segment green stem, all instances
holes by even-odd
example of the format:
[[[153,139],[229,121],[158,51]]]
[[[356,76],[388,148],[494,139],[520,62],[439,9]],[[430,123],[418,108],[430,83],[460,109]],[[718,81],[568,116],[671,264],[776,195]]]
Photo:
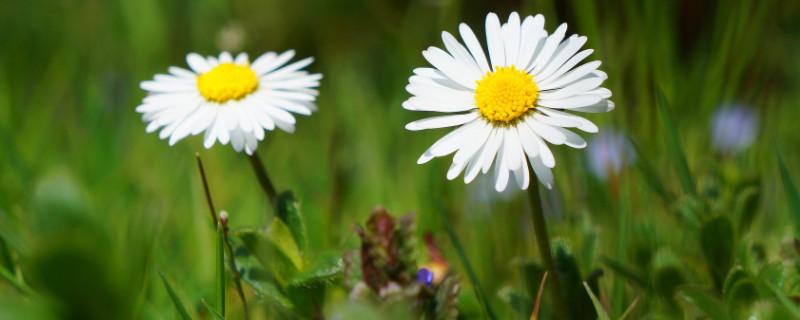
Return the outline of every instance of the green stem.
[[[557,271],[555,265],[552,255],[550,243],[542,208],[542,204],[539,192],[539,181],[531,181],[528,191],[533,224],[536,241],[547,271],[551,276],[550,286],[555,306],[556,314],[558,319],[567,319],[568,315],[561,288],[560,280],[560,275]],[[529,167],[529,172],[533,172],[533,169]]]
[[[255,152],[250,156],[247,157],[256,175],[257,179],[269,198],[270,203],[274,206],[277,202],[277,194],[276,190],[271,181],[267,173],[266,169],[257,152]]]
[[[228,257],[229,268],[232,270],[234,283],[235,283],[238,295],[242,303],[244,315],[244,319],[249,319],[248,307],[241,282],[241,276],[235,262],[232,247],[230,241],[227,236],[227,226],[226,228],[224,238],[225,247]],[[196,153],[196,157],[204,188],[206,198],[215,229],[219,222],[217,218],[215,207],[212,200],[209,186],[202,162],[199,153]]]
[[[489,318],[493,320],[497,319],[495,314],[489,303],[486,292],[481,284],[478,280],[477,276],[468,260],[464,250],[452,226],[447,218],[445,211],[441,203],[439,204],[440,210],[439,210],[447,232],[464,266],[476,290],[476,294],[483,303]]]

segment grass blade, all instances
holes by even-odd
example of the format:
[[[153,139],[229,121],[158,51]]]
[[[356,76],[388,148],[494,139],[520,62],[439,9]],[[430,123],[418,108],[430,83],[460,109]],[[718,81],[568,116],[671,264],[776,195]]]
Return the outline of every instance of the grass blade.
[[[583,281],[583,285],[587,292],[593,304],[597,314],[599,320],[610,320],[610,318],[605,310],[599,300],[592,291],[587,282]]]
[[[215,260],[216,268],[216,308],[224,317],[225,311],[225,280],[224,257],[224,231],[221,223],[217,225],[216,240],[216,256]]]
[[[0,276],[7,281],[19,291],[28,296],[32,296],[33,292],[29,287],[17,278],[10,272],[4,268],[0,266]]]
[[[620,317],[619,320],[623,320],[629,316],[637,304],[640,299],[640,296],[637,296],[634,300]]]
[[[548,274],[546,270],[542,278],[536,298],[533,311],[530,320],[537,320],[541,304],[541,300],[543,295],[544,289]]]
[[[164,274],[161,270],[157,270],[163,282],[165,287],[175,306],[181,316],[185,320],[192,320],[183,304],[169,283]]]
[[[777,147],[775,147],[774,151],[778,160],[779,168],[784,187],[785,194],[786,196],[791,218],[794,224],[795,232],[796,236],[800,237],[800,195],[796,186],[790,174],[784,159],[783,158]]]
[[[212,307],[208,304],[206,300],[201,298],[201,300],[204,305],[211,314],[218,320],[225,320],[224,316],[223,316]]]
[[[667,147],[670,151],[684,192],[693,196],[697,195],[696,187],[690,171],[686,157],[680,143],[679,136],[672,117],[669,104],[661,90],[656,88],[657,103],[663,122]]]
[[[468,260],[464,250],[452,226],[446,216],[445,210],[440,202],[439,207],[441,216],[446,230],[466,270],[475,288],[477,294],[483,302],[486,312],[491,320],[496,320],[497,318],[488,300],[488,296],[482,286]]]

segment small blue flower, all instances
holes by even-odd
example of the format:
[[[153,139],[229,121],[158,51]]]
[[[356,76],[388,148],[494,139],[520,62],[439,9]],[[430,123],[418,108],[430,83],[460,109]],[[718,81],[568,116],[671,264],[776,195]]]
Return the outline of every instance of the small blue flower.
[[[601,132],[593,137],[587,149],[588,160],[591,171],[599,178],[603,180],[608,179],[609,175],[618,173],[625,167],[634,161],[636,156],[635,151],[631,143],[623,133],[611,129]]]
[[[433,282],[434,277],[434,273],[429,270],[430,269],[424,268],[420,268],[418,271],[417,276],[417,280],[427,286],[430,286]]]
[[[742,104],[720,106],[715,113],[712,120],[712,146],[719,152],[723,154],[730,155],[738,153],[750,146],[754,141],[758,132],[759,119],[757,113],[752,107]]]

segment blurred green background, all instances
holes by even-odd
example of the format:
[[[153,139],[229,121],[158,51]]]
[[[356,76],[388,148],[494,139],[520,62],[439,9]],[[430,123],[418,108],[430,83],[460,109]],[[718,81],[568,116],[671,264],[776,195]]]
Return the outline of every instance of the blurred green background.
[[[397,215],[418,210],[419,232],[431,230],[457,273],[465,274],[438,215],[438,203],[443,202],[500,319],[528,318],[509,303],[508,292],[526,292],[519,265],[538,258],[525,193],[511,191],[498,196],[491,186],[491,176],[482,176],[470,185],[444,179],[450,157],[416,166],[417,157],[448,130],[408,132],[402,126],[425,115],[405,110],[399,105],[410,96],[404,89],[413,68],[427,66],[420,52],[429,46],[441,46],[441,30],[457,34],[458,22],[467,22],[482,40],[486,13],[496,11],[504,22],[512,10],[523,16],[543,13],[550,32],[561,22],[569,23],[568,33],[586,35],[595,60],[602,60],[617,109],[610,113],[586,115],[603,130],[613,128],[629,134],[641,150],[636,163],[608,183],[589,172],[585,151],[554,145],[556,189],[543,191],[552,238],[573,253],[584,277],[599,267],[605,271],[599,282],[600,298],[614,315],[641,295],[633,318],[707,317],[707,313],[658,286],[659,268],[666,264],[677,270],[680,283],[714,291],[714,262],[701,248],[700,225],[710,217],[727,216],[735,223],[736,262],[755,275],[770,262],[788,265],[778,288],[788,296],[800,294],[795,255],[791,248],[793,210],[788,206],[773,147],[780,148],[794,180],[800,179],[800,138],[797,122],[800,116],[800,1],[586,1],[366,0],[224,1],[88,0],[80,1],[0,1],[0,254],[1,265],[39,294],[29,299],[6,281],[0,279],[0,318],[172,319],[178,316],[155,270],[162,269],[194,315],[210,319],[199,298],[214,298],[214,239],[194,155],[201,152],[216,207],[230,212],[232,228],[265,225],[274,215],[245,158],[226,145],[204,150],[200,137],[187,138],[173,147],[144,130],[146,125],[134,110],[146,93],[137,84],[172,65],[184,67],[187,52],[216,55],[223,49],[248,52],[252,59],[263,52],[296,49],[299,57],[314,56],[310,71],[324,73],[316,115],[298,117],[296,134],[273,131],[257,149],[278,189],[294,190],[307,220],[312,251],[334,250],[342,252],[359,246],[351,225],[362,222],[375,205],[381,204]],[[755,107],[762,123],[754,146],[734,156],[720,156],[711,149],[710,128],[712,114],[721,103],[747,103]],[[664,90],[699,196],[684,195],[655,98],[654,86]],[[466,277],[461,296],[463,317],[478,318],[482,312]],[[645,286],[613,271],[604,260],[613,260],[644,279]],[[328,294],[332,305],[346,304],[346,292],[340,289]],[[231,318],[241,317],[233,290],[228,296]],[[269,319],[269,311],[252,302],[254,318]],[[754,216],[749,231],[739,223],[743,209]],[[758,252],[757,257],[741,258],[749,252]]]

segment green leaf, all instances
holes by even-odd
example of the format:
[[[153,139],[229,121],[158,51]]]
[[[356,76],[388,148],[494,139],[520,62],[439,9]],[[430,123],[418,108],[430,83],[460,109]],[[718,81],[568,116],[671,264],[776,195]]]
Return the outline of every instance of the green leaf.
[[[440,215],[444,223],[445,229],[451,240],[471,280],[476,291],[476,295],[480,298],[483,303],[486,312],[489,318],[493,320],[496,320],[497,318],[488,300],[488,296],[483,288],[476,275],[456,234],[446,215],[446,214],[440,202],[439,207]]]
[[[738,235],[745,235],[750,228],[758,212],[757,210],[760,199],[759,189],[755,187],[749,187],[742,190],[738,196],[738,202],[736,218],[738,229]]]
[[[675,291],[680,285],[685,283],[685,279],[682,272],[677,266],[671,265],[665,265],[656,269],[653,274],[654,278],[653,283],[654,290],[666,299],[671,300],[675,293]]]
[[[662,200],[666,203],[671,203],[674,201],[665,188],[649,160],[642,151],[642,150],[632,137],[628,139],[632,144],[635,150],[637,158],[635,162],[635,165],[643,175],[644,179]]]
[[[220,320],[225,320],[224,316],[223,316],[216,310],[208,304],[205,300],[206,299],[201,299],[202,302],[209,312],[213,315],[215,319]]]
[[[750,276],[748,272],[744,270],[741,266],[736,266],[731,269],[726,278],[723,287],[722,291],[723,295],[723,300],[727,301],[730,294],[732,288],[738,281],[749,278]]]
[[[754,303],[760,299],[760,296],[754,279],[750,278],[745,278],[736,282],[729,291],[728,295],[724,302],[728,309],[729,314],[736,319],[742,319],[747,318],[749,314],[753,314],[751,308]]]
[[[306,286],[326,285],[331,283],[336,278],[342,275],[344,264],[338,253],[332,252],[326,252],[318,259],[307,268],[288,282],[290,286]]]
[[[761,281],[772,293],[777,300],[792,314],[794,319],[800,319],[800,309],[795,302],[790,299],[786,294],[773,284],[765,281]]]
[[[726,216],[718,216],[704,223],[700,231],[700,236],[701,246],[707,260],[712,277],[716,286],[721,290],[725,279],[734,262],[735,237],[733,227],[730,219]]]
[[[512,288],[507,286],[499,290],[498,295],[502,301],[510,306],[521,316],[527,316],[531,314],[533,310],[534,306],[533,301],[526,295],[521,292],[517,291]]]
[[[568,313],[571,315],[570,319],[594,319],[597,317],[591,299],[582,288],[583,278],[574,257],[571,253],[567,244],[563,241],[557,239],[553,242],[554,248],[554,261],[558,275],[553,280],[560,281],[563,292],[564,300],[569,303]]]
[[[284,251],[279,246],[275,244],[274,239],[279,237],[269,235],[263,232],[252,229],[237,230],[236,234],[242,241],[247,249],[258,261],[260,265],[271,270],[272,274],[281,286],[287,285],[289,280],[299,272],[297,265],[299,261],[299,254],[295,249],[295,260],[290,259]],[[275,223],[270,231],[277,230],[283,230],[287,232],[283,223],[276,218],[274,221],[278,221],[278,225],[276,230]],[[280,241],[287,242],[294,241],[290,236],[284,236]],[[283,243],[285,249],[291,252],[292,245]],[[279,231],[275,234],[280,234],[283,232]]]
[[[164,274],[160,269],[158,272],[171,299],[172,299],[173,303],[181,316],[185,320],[192,320],[183,304],[169,283]]]
[[[306,225],[298,204],[295,200],[293,195],[289,190],[279,195],[277,202],[277,209],[276,216],[286,224],[291,231],[291,233],[302,255],[308,253],[308,237]]]
[[[785,196],[786,196],[791,218],[794,224],[795,234],[796,237],[800,237],[800,194],[791,176],[784,160],[779,150],[775,146],[775,154],[778,160],[779,168],[784,186]]]
[[[610,268],[613,272],[627,279],[633,283],[641,288],[648,288],[649,286],[648,282],[634,271],[621,264],[606,257],[601,257],[600,261]]]
[[[597,314],[599,320],[610,320],[610,318],[599,300],[596,296],[592,291],[587,282],[583,282],[583,285],[591,300]]]
[[[269,228],[268,235],[275,247],[283,253],[294,265],[298,270],[302,270],[304,265],[299,248],[292,235],[291,231],[283,221],[277,218],[274,218]]]
[[[256,291],[256,296],[260,301],[274,305],[282,309],[287,312],[293,312],[295,308],[293,304],[273,281],[269,275],[266,275],[267,271],[256,268],[250,268],[243,276],[244,281]]]
[[[216,236],[216,257],[215,261],[216,275],[216,308],[224,317],[225,313],[225,292],[226,288],[225,281],[224,252],[224,227],[218,222]]]
[[[697,195],[696,185],[689,169],[688,163],[683,150],[681,146],[679,136],[671,114],[669,103],[661,90],[657,87],[655,91],[657,98],[657,103],[661,116],[665,132],[666,143],[672,157],[682,186],[685,193],[693,196]]]
[[[729,319],[724,306],[721,301],[709,295],[705,292],[694,288],[686,288],[679,291],[679,296],[699,309],[699,310],[712,319],[719,320],[725,320]]]

